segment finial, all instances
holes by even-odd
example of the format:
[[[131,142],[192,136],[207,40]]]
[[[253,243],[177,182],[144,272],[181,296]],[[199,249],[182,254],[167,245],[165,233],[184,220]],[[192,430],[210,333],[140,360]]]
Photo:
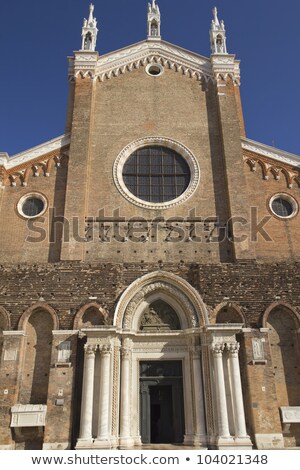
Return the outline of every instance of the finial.
[[[152,0],[152,8],[154,9],[156,5],[155,6],[155,1],[157,0]]]
[[[213,13],[214,18],[214,22],[216,26],[219,25],[218,14],[218,12],[217,7],[214,7],[212,11]]]
[[[90,13],[89,12],[89,17],[88,22],[89,24],[93,22],[94,18],[93,19],[94,6],[91,2],[89,9]]]

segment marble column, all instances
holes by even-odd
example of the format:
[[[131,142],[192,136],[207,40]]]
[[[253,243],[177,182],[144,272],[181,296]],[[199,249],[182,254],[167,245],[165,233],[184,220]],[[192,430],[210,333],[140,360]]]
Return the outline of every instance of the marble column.
[[[242,389],[239,363],[238,354],[240,345],[237,341],[233,343],[229,343],[225,346],[228,352],[229,360],[230,377],[233,409],[234,413],[235,435],[235,439],[243,439],[250,440],[249,436],[247,435],[244,409]]]
[[[82,398],[81,410],[80,433],[80,440],[92,440],[92,431],[93,409],[94,376],[95,362],[95,358],[96,346],[88,344],[86,344],[84,348],[85,355],[84,356],[84,371],[83,375]]]
[[[201,347],[195,347],[191,349],[192,357],[192,361],[194,381],[195,410],[195,417],[196,421],[195,426],[195,444],[206,447],[207,443],[206,421],[203,388],[202,372],[201,355]]]
[[[223,360],[223,353],[225,345],[221,343],[216,343],[212,345],[212,351],[214,363],[214,368],[216,389],[216,393],[217,409],[218,413],[217,417],[218,429],[218,434],[219,438],[226,439],[231,438],[229,430],[227,405],[225,385],[224,377]]]
[[[131,395],[130,388],[131,378],[130,374],[131,358],[131,350],[124,346],[121,350],[121,355],[122,359],[121,366],[121,383],[120,424],[120,445],[124,447],[131,447],[133,444],[133,440],[131,437],[131,430],[130,407]]]
[[[110,397],[111,393],[110,382],[110,372],[111,350],[111,345],[105,345],[100,348],[100,377],[99,400],[99,410],[98,431],[97,438],[96,442],[103,442],[103,447],[108,447],[110,438],[109,428],[110,416],[109,412],[110,410]]]

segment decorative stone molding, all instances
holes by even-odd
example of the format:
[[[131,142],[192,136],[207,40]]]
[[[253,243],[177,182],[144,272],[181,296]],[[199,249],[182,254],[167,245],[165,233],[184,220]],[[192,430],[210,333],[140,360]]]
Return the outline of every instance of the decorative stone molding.
[[[35,148],[11,157],[0,158],[0,187],[4,187],[9,184],[14,187],[19,183],[23,186],[27,186],[30,177],[37,177],[41,175],[45,177],[49,177],[54,166],[59,169],[62,159],[68,156],[70,137],[68,136],[62,136]]]
[[[128,144],[120,153],[115,160],[113,170],[113,176],[116,187],[125,199],[137,206],[148,209],[158,210],[167,209],[178,205],[186,201],[194,192],[196,190],[200,180],[200,171],[197,159],[187,147],[180,143],[169,138],[157,136],[152,136],[150,137],[142,138]],[[189,185],[182,195],[175,199],[164,203],[154,203],[141,200],[131,193],[125,184],[123,178],[123,168],[126,161],[131,154],[138,149],[150,145],[160,145],[172,149],[180,154],[185,159],[189,166],[191,174],[191,177]]]
[[[254,172],[259,168],[261,169],[263,179],[268,180],[272,175],[275,180],[280,180],[281,176],[285,178],[288,188],[292,188],[294,183],[298,186],[300,186],[300,157],[296,155],[285,152],[251,140],[250,139],[242,138],[242,147],[244,151],[244,160],[248,165],[251,171]]]
[[[10,426],[15,428],[20,427],[36,427],[45,426],[47,407],[46,405],[25,405],[17,404],[11,408],[12,417]]]
[[[194,328],[199,326],[198,320],[194,308],[187,297],[182,293],[172,286],[164,282],[155,282],[143,287],[135,296],[130,302],[127,308],[123,324],[124,329],[130,329],[133,316],[136,309],[140,302],[150,294],[158,290],[166,292],[172,296],[178,299],[184,307],[186,313],[189,320],[190,325],[189,326]]]
[[[69,58],[69,79],[71,80],[77,77],[97,79],[101,81],[115,77],[145,66],[150,63],[159,63],[163,66],[175,71],[196,79],[208,81],[213,79],[210,60],[199,55],[167,42],[156,39],[152,39],[138,43],[115,52],[98,57],[97,53],[86,52],[80,51],[75,53],[74,58]]]
[[[156,289],[162,289],[163,293],[167,285],[167,294],[170,294],[187,308],[186,314],[188,323],[191,327],[208,324],[208,316],[206,307],[199,294],[187,281],[171,273],[161,271],[157,271],[141,277],[132,283],[123,293],[116,307],[114,319],[114,326],[121,328],[125,327],[124,325],[125,315],[127,326],[131,323],[133,314],[138,304],[143,300],[144,296],[154,291],[150,285],[156,284]],[[128,309],[130,303],[130,314],[128,314]],[[145,286],[146,290],[142,291]]]
[[[33,160],[49,153],[63,148],[69,146],[70,142],[70,134],[65,134],[35,147],[15,155],[11,157],[0,157],[0,166],[2,166],[7,170],[11,169],[29,162]]]

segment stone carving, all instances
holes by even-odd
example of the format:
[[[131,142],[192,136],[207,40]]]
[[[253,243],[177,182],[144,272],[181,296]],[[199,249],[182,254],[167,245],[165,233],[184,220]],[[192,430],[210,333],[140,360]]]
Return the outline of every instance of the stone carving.
[[[252,342],[253,360],[257,361],[266,359],[265,358],[264,355],[264,351],[263,344],[261,340],[261,338],[254,338],[253,337]]]
[[[145,286],[136,294],[127,307],[123,325],[124,329],[129,329],[131,325],[132,318],[140,302],[148,295],[155,291],[161,290],[170,294],[177,299],[182,304],[183,308],[186,313],[188,318],[188,322],[190,327],[195,327],[199,326],[198,319],[195,310],[193,306],[189,300],[184,294],[174,287],[167,283],[163,282],[155,282]]]
[[[228,343],[226,344],[226,348],[230,355],[235,356],[236,356],[237,358],[240,347],[240,344],[237,342],[233,342],[235,343]]]
[[[87,356],[91,356],[95,355],[97,349],[97,345],[87,343],[87,345],[86,343],[84,347],[85,355]]]
[[[65,341],[61,343],[60,343],[58,347],[58,362],[61,363],[66,363],[70,362],[71,352],[71,341]]]
[[[223,352],[225,348],[225,344],[223,343],[215,343],[211,345],[211,349],[214,356],[218,357],[222,356]]]
[[[178,319],[177,315],[173,308],[163,301],[161,300],[157,300],[150,305],[143,314],[141,319],[139,329],[145,331],[157,331],[180,330],[180,323]]]

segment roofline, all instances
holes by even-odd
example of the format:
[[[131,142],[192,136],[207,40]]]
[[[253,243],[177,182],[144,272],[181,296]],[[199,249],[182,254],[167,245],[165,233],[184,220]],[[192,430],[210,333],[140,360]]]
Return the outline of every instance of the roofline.
[[[300,156],[295,154],[290,153],[253,140],[243,137],[241,137],[242,144],[242,148],[246,150],[254,152],[278,161],[284,162],[296,167],[300,168]]]
[[[124,47],[107,53],[102,55],[99,55],[99,60],[101,63],[101,58],[107,58],[125,50],[134,47],[144,44],[144,43],[153,45],[157,43],[162,43],[169,46],[175,47],[180,50],[196,57],[197,58],[210,62],[210,58],[206,57],[194,52],[177,45],[161,39],[162,40],[153,41],[145,39],[145,40],[137,42],[137,43],[130,44]]]
[[[20,153],[14,155],[10,157],[7,153],[0,153],[0,166],[4,166],[5,169],[9,169],[38,157],[50,152],[70,144],[70,133],[62,135],[31,148]]]

